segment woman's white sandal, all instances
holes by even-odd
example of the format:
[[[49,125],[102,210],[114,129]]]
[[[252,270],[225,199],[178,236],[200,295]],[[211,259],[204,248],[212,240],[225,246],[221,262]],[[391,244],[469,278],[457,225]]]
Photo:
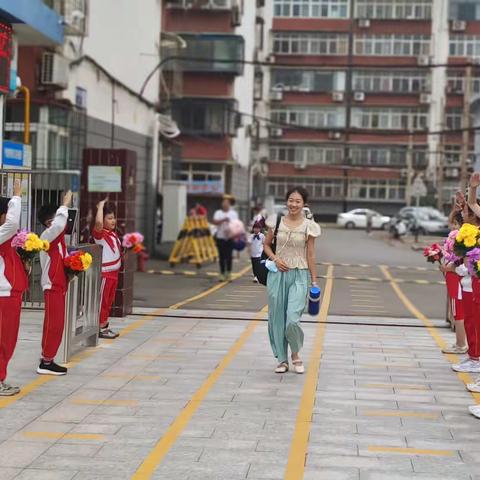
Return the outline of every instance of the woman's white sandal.
[[[305,372],[305,368],[302,360],[298,359],[299,360],[292,360],[293,367],[295,372],[298,374],[302,374]]]
[[[275,372],[276,373],[284,373],[288,372],[289,368],[289,367],[288,363],[284,362],[282,362],[276,367]]]

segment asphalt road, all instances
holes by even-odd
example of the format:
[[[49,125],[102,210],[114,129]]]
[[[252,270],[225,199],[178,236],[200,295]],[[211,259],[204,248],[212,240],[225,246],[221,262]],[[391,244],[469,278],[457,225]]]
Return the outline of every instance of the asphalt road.
[[[385,275],[390,275],[417,309],[430,318],[442,322],[445,315],[445,287],[441,284],[442,277],[438,269],[427,263],[419,252],[414,252],[409,246],[398,244],[392,245],[375,236],[368,236],[364,231],[349,231],[325,227],[317,245],[317,258],[320,283],[324,285],[327,269],[331,269],[334,278],[332,302],[330,308],[330,320],[335,321],[336,316],[347,316],[361,323],[373,322],[403,324],[415,323],[414,316],[401,300]],[[209,265],[197,270],[194,266],[184,265],[171,269],[166,262],[149,262],[150,273],[137,273],[135,288],[135,307],[169,307],[180,304],[182,309],[222,312],[234,317],[246,312],[258,312],[267,302],[264,286],[254,284],[250,271],[244,274],[231,283],[219,288],[216,265]],[[233,263],[235,272],[248,270],[249,259],[244,255]]]

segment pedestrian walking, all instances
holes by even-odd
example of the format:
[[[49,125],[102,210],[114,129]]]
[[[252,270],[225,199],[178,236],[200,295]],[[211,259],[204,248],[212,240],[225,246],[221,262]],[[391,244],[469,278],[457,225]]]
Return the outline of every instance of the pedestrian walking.
[[[24,265],[15,248],[11,246],[12,239],[16,234],[20,225],[21,207],[21,185],[18,179],[14,184],[13,195],[11,199],[0,197],[0,396],[11,396],[20,393],[20,387],[10,385],[4,382],[7,376],[7,367],[13,355],[17,343],[23,293],[28,287],[28,280]]]
[[[219,254],[220,281],[231,281],[233,247],[233,243],[232,234],[230,230],[230,222],[238,219],[238,214],[233,208],[235,201],[233,197],[229,195],[224,195],[221,208],[214,213],[213,222],[217,227],[216,236],[216,241]]]
[[[256,221],[253,225],[252,232],[249,237],[248,241],[249,245],[253,276],[254,276],[254,282],[258,284],[258,280],[255,275],[256,267],[260,264],[265,240],[265,236],[262,231],[265,223],[263,219]]]
[[[41,285],[44,292],[45,307],[42,342],[42,351],[40,363],[37,369],[37,374],[52,375],[63,375],[67,374],[67,368],[56,364],[54,360],[62,340],[65,321],[65,305],[68,282],[63,261],[67,255],[67,248],[65,240],[65,231],[68,219],[68,211],[72,198],[72,192],[68,191],[64,197],[62,206],[52,205],[43,205],[38,212],[38,220],[46,228],[40,238],[49,242],[50,246],[48,252],[40,252],[40,260],[42,272]]]
[[[288,214],[278,219],[275,215],[268,218],[266,223],[269,229],[266,238],[264,248],[266,255],[274,264],[268,274],[267,288],[269,312],[268,325],[269,338],[273,353],[279,362],[274,372],[283,373],[289,371],[288,352],[290,346],[293,368],[296,373],[304,373],[304,366],[299,354],[303,344],[304,334],[300,324],[300,320],[305,308],[309,285],[316,285],[315,240],[321,233],[320,227],[312,220],[305,217],[303,209],[308,200],[308,192],[302,187],[295,187],[288,191],[286,197]],[[278,224],[275,254],[272,249],[272,242]]]

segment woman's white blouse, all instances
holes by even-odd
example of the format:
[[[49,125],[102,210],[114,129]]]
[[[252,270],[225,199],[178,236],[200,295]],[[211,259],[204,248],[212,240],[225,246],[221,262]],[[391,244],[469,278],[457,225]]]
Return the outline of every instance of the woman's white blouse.
[[[276,256],[285,262],[289,268],[308,269],[306,249],[307,241],[308,237],[317,237],[321,235],[321,230],[319,225],[313,221],[305,218],[302,224],[294,228],[288,227],[284,221],[284,217],[282,217],[277,235]],[[266,224],[270,229],[274,230],[276,225],[277,215],[273,215],[267,218]]]

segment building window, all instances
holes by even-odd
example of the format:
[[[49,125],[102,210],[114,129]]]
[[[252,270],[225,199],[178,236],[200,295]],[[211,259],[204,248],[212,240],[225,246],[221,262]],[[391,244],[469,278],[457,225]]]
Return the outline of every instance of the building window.
[[[302,186],[307,189],[312,199],[340,199],[343,195],[343,179],[338,179],[322,178],[322,179],[306,177],[297,177],[293,178],[287,177],[269,177],[267,184],[267,190],[268,194],[278,198],[284,199],[286,192],[291,188],[295,186]]]
[[[379,180],[365,179],[350,179],[348,186],[348,198],[355,200],[373,200],[396,201],[403,201],[405,197],[405,187],[400,180],[389,180],[383,179]]]
[[[306,106],[296,106],[292,107],[283,107],[271,110],[271,118],[272,122],[277,123],[281,126],[289,126],[287,125],[310,127],[316,128],[320,127],[329,127],[340,128],[345,126],[345,111],[341,108],[314,108]]]
[[[346,55],[348,51],[348,36],[344,34],[300,33],[275,33],[273,37],[273,51],[278,54],[313,55]]]
[[[449,52],[450,56],[455,57],[459,57],[480,58],[480,37],[472,35],[451,35],[450,38],[449,48]]]
[[[345,72],[322,71],[291,69],[273,69],[271,79],[271,87],[289,91],[322,92],[341,91],[345,90]]]
[[[378,166],[405,167],[407,162],[407,147],[403,146],[381,145],[352,145],[350,151],[351,161],[352,165],[367,166]],[[413,150],[412,161],[414,168],[420,169],[426,167],[427,155],[427,151],[426,147],[419,146],[415,146]]]
[[[390,0],[356,0],[355,16],[358,18],[385,19],[413,20],[430,19],[432,10],[432,0],[398,0],[394,1]]]
[[[446,125],[448,129],[457,130],[462,129],[463,119],[463,107],[451,107],[446,109]]]
[[[349,0],[275,0],[274,5],[274,16],[279,17],[292,17],[315,18],[348,18],[349,14]]]
[[[428,90],[429,84],[429,79],[426,73],[422,72],[404,71],[358,71],[353,73],[353,89],[357,91],[372,92],[410,93],[417,93]]]
[[[449,72],[448,76],[447,91],[450,93],[457,93],[462,94],[465,90],[465,77],[464,72]],[[472,80],[472,86],[471,84],[472,93],[480,94],[480,77],[473,77]]]
[[[262,100],[263,96],[264,75],[262,71],[261,70],[257,70],[255,71],[254,80],[254,100]]]
[[[450,0],[450,20],[456,20],[471,21],[480,20],[480,5],[477,0]]]
[[[273,162],[291,163],[304,166],[326,164],[342,164],[343,154],[342,149],[336,146],[322,145],[317,145],[313,146],[307,145],[285,145],[281,144],[270,146],[270,155],[269,160]]]
[[[430,54],[430,37],[426,35],[408,35],[393,34],[389,35],[357,35],[355,38],[355,54],[369,56],[418,56]]]
[[[427,128],[428,124],[428,110],[423,110],[416,108],[354,108],[352,111],[352,126],[364,129],[381,129],[404,130],[422,130]]]

